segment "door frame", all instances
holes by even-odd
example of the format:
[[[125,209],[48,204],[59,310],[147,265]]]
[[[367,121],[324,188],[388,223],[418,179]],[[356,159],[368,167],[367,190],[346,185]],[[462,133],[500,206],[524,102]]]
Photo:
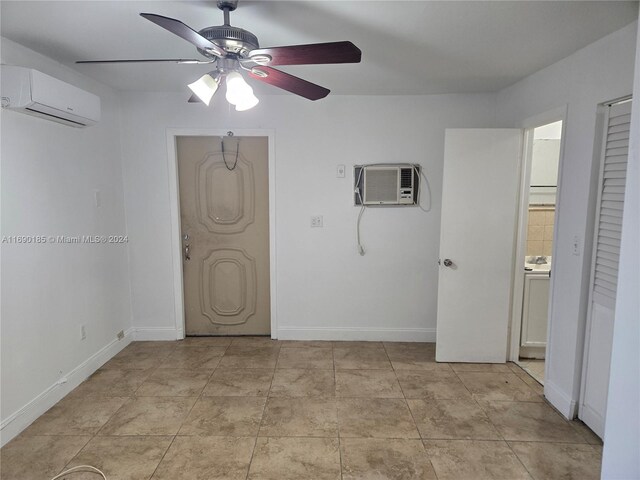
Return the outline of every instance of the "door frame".
[[[180,340],[185,338],[185,317],[182,251],[178,165],[176,137],[187,136],[226,137],[230,129],[174,128],[169,128],[167,132],[167,151],[171,233],[171,250],[173,277],[174,307],[176,338]],[[262,137],[268,137],[268,185],[269,207],[269,258],[270,280],[270,326],[272,339],[277,339],[277,282],[276,267],[277,263],[276,234],[276,205],[275,130],[269,129],[232,129],[234,136],[245,137],[257,136]]]
[[[557,239],[561,217],[560,205],[563,165],[566,140],[566,123],[568,106],[565,105],[526,119],[521,126],[524,130],[524,137],[520,184],[518,224],[516,235],[516,262],[526,256],[526,244],[528,221],[529,193],[529,184],[532,161],[533,139],[533,130],[538,127],[559,121],[563,122],[562,127],[556,195],[556,203],[553,238],[552,258],[557,258]],[[521,327],[521,318],[523,305],[524,281],[522,270],[516,267],[514,273],[512,284],[512,307],[509,337],[508,360],[518,363],[519,358]],[[545,355],[545,378],[547,378],[550,361],[550,346],[553,340],[550,327],[553,313],[554,297],[554,275],[551,274],[549,289],[548,322],[547,327],[547,343]]]

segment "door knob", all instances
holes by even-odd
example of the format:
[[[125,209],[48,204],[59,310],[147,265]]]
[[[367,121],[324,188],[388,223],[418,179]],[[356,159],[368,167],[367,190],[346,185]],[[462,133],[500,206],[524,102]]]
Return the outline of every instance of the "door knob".
[[[443,266],[449,267],[453,265],[453,264],[452,260],[448,259],[444,259],[443,264],[445,265]]]

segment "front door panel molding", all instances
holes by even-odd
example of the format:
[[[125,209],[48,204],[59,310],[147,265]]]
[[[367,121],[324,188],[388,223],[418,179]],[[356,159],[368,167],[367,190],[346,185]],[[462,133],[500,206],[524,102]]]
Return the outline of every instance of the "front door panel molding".
[[[255,188],[253,166],[240,153],[237,165],[231,172],[226,168],[221,152],[208,153],[196,166],[195,186],[196,190],[196,209],[198,221],[211,233],[222,234],[235,234],[244,232],[247,227],[254,222],[255,210],[254,192]]]
[[[257,288],[256,261],[245,250],[237,248],[221,248],[212,250],[203,258],[200,268],[201,281],[200,300],[201,314],[206,317],[215,325],[242,325],[256,312],[256,294]]]

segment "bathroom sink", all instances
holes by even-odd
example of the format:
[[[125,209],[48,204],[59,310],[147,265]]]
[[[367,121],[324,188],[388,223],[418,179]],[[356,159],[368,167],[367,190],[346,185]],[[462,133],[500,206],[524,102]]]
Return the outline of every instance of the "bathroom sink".
[[[539,272],[546,273],[550,271],[551,267],[551,256],[545,257],[525,257],[525,272]],[[546,263],[540,263],[543,258]]]

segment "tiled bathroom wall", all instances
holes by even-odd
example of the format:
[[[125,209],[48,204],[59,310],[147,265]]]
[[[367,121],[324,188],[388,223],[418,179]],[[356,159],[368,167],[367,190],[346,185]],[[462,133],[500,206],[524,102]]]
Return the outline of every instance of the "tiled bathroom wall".
[[[548,256],[552,255],[553,228],[554,228],[555,211],[555,206],[530,206],[528,217],[528,227],[526,256]]]

